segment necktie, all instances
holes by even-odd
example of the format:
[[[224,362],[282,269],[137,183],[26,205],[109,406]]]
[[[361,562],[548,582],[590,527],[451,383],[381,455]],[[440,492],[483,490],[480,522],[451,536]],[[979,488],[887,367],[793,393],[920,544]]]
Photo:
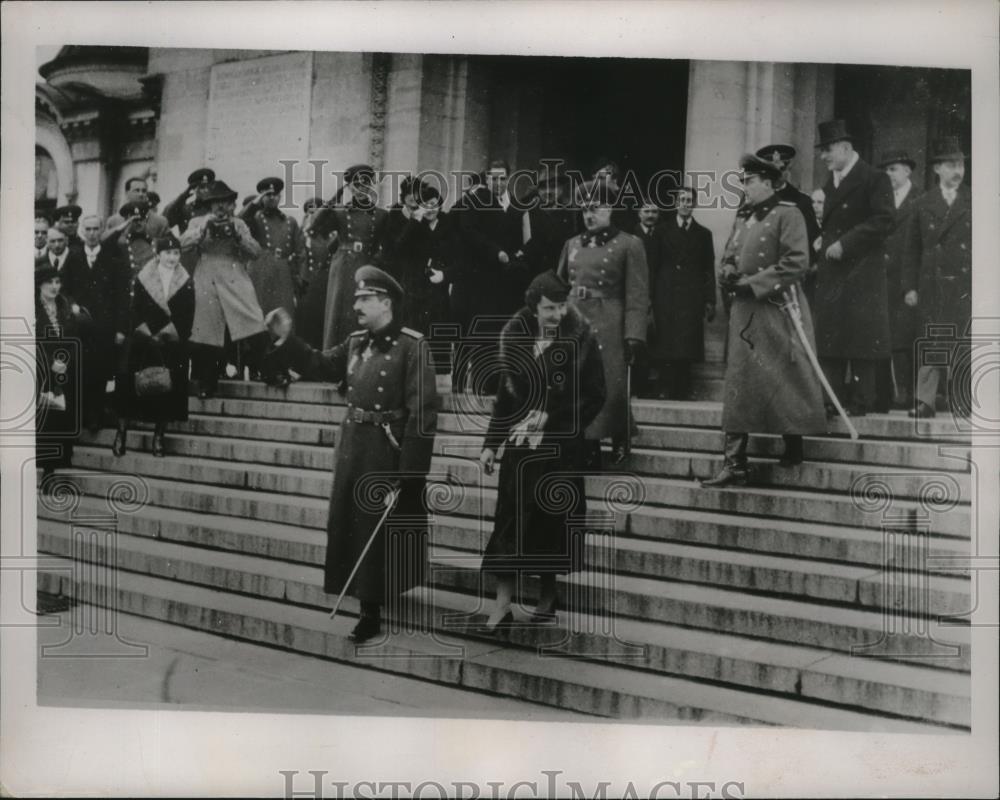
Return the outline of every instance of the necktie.
[[[525,211],[522,217],[522,244],[526,244],[530,241],[532,236],[531,231],[531,226],[529,212]]]

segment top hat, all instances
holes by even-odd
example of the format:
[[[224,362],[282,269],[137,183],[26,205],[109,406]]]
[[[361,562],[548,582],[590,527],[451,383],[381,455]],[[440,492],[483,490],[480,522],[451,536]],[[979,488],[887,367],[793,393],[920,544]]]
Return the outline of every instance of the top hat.
[[[820,123],[818,127],[818,140],[815,146],[818,148],[840,141],[854,141],[855,137],[847,130],[846,122],[840,119],[836,119]]]
[[[794,158],[797,152],[794,147],[786,144],[770,144],[757,150],[755,155],[763,159],[776,163],[786,164]]]
[[[878,165],[879,169],[883,169],[892,164],[897,163],[907,165],[911,170],[915,169],[916,163],[908,154],[906,150],[889,150],[884,152]]]
[[[739,167],[745,176],[756,175],[773,181],[777,181],[781,179],[781,169],[773,161],[765,159],[753,154],[747,153],[739,160]]]
[[[355,297],[368,296],[389,296],[396,299],[403,297],[403,288],[393,277],[384,271],[372,265],[366,265],[359,268],[355,273],[356,290],[354,294]]]
[[[948,136],[934,141],[933,153],[928,159],[933,163],[944,161],[964,161],[967,157],[964,153],[957,136]]]
[[[213,170],[209,168],[199,168],[191,173],[187,180],[189,188],[199,184],[211,184],[215,179],[215,174]]]
[[[212,202],[216,201],[227,202],[235,201],[237,196],[237,192],[233,190],[222,180],[215,180],[210,185],[208,191],[203,199],[206,202]]]
[[[282,191],[284,187],[284,183],[281,178],[273,177],[265,178],[259,181],[256,186],[256,191],[261,194],[266,193],[278,193]]]

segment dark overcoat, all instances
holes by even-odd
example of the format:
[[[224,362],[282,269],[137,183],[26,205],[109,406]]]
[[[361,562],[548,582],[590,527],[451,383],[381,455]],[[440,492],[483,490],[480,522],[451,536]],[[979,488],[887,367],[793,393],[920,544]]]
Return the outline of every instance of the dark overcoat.
[[[301,240],[298,262],[300,271],[300,280],[305,284],[305,289],[296,307],[295,323],[296,333],[312,347],[321,347],[325,320],[326,301],[330,266],[334,244],[331,235],[318,235],[304,235]]]
[[[128,307],[128,331],[125,347],[125,368],[115,379],[115,402],[119,416],[124,419],[157,422],[184,421],[188,418],[189,341],[195,314],[195,292],[193,280],[182,265],[176,266],[169,290],[165,295],[156,262],[152,262],[143,268],[131,283]],[[135,394],[135,374],[145,367],[167,366],[171,375],[171,390],[164,394],[140,397]],[[152,336],[160,333],[161,341],[157,342],[138,331],[144,324]]]
[[[55,321],[51,319],[39,299],[36,288],[35,316],[36,378],[36,397],[48,391],[64,397],[66,406],[64,411],[38,405],[36,413],[36,464],[39,468],[70,466],[74,443],[80,431],[81,421],[79,402],[79,373],[82,355],[81,338],[89,320],[88,312],[62,293],[55,299]],[[67,370],[62,375],[54,373],[52,366],[57,358],[67,364]]]
[[[918,306],[923,324],[955,325],[957,335],[964,335],[971,316],[972,265],[971,196],[969,189],[961,184],[950,207],[945,200],[939,188],[926,192],[915,204],[907,227],[904,261],[906,286],[918,292]]]
[[[906,238],[910,217],[917,201],[922,194],[914,185],[896,210],[890,232],[885,241],[883,257],[886,263],[890,326],[893,350],[910,350],[919,333],[920,323],[919,310],[905,305],[904,298],[906,291],[904,276],[904,266]]]
[[[869,359],[888,358],[891,352],[885,263],[883,251],[884,241],[891,228],[894,210],[891,185],[887,175],[859,159],[835,189],[831,175],[824,188],[825,198],[821,246],[815,292],[817,346],[821,357]],[[826,259],[825,252],[828,247],[839,240],[844,254],[840,260]]]
[[[361,266],[380,262],[385,247],[388,213],[385,209],[352,201],[349,205],[320,208],[312,219],[312,228],[321,234],[331,235],[336,230],[338,234],[332,245],[334,249],[330,262],[325,309],[323,348],[330,348],[343,341],[356,328],[357,318],[353,309],[355,287],[354,274]]]
[[[585,318],[571,306],[559,327],[558,335],[540,355],[536,347],[539,334],[537,319],[529,308],[522,309],[504,326],[500,341],[502,374],[484,446],[497,452],[503,447],[498,480],[498,497],[492,534],[484,553],[482,569],[493,572],[513,570],[531,573],[563,574],[583,569],[584,540],[573,540],[573,522],[582,529],[586,511],[584,469],[587,451],[584,432],[603,407],[605,396],[604,374],[598,342]],[[538,448],[508,442],[512,429],[535,409],[548,414]]]
[[[722,260],[723,272],[734,271],[746,277],[754,294],[752,298],[734,297],[730,310],[728,330],[728,351],[724,389],[723,430],[733,433],[809,434],[825,431],[825,417],[821,385],[787,310],[782,309],[785,293],[797,295],[803,328],[811,346],[815,347],[809,305],[801,290],[801,280],[807,273],[809,244],[804,220],[795,205],[773,196],[746,214],[737,217]]]
[[[560,258],[558,274],[572,286],[570,301],[590,323],[598,342],[605,373],[606,399],[601,412],[591,424],[587,433],[589,439],[598,440],[608,437],[623,440],[631,433],[627,428],[629,398],[627,385],[625,339],[646,340],[649,300],[649,280],[644,247],[639,238],[610,226],[592,236],[586,233],[575,236],[565,243]]]
[[[324,586],[326,592],[339,594],[384,510],[385,489],[389,481],[402,480],[401,495],[383,530],[364,559],[348,593],[362,601],[384,604],[393,596],[422,582],[425,567],[428,524],[424,490],[432,455],[439,403],[433,367],[425,341],[419,333],[394,323],[376,335],[360,330],[348,336],[344,342],[324,352],[312,351],[303,377],[347,383],[347,414],[338,431],[330,506]],[[395,419],[387,423],[391,434],[373,421],[355,421],[354,415],[364,412],[392,413]]]
[[[295,281],[298,275],[298,259],[302,243],[302,237],[298,222],[278,209],[264,210],[251,203],[244,218],[252,235],[261,247],[261,253],[248,265],[247,270],[255,289],[258,301],[264,314],[281,306],[292,315],[295,310]]]
[[[714,246],[711,232],[692,219],[687,230],[680,228],[675,215],[668,218],[658,229],[660,236],[660,260],[656,267],[650,266],[651,297],[655,326],[655,339],[650,349],[654,357],[670,361],[701,361],[704,357],[704,317],[706,304],[715,305],[715,265]]]

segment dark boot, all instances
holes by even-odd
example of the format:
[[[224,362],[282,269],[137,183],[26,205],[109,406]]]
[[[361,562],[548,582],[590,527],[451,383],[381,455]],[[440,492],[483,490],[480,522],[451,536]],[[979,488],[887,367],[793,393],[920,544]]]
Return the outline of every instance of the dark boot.
[[[125,421],[119,421],[112,447],[112,452],[115,457],[120,457],[127,452],[126,442],[127,436],[127,425]]]
[[[164,457],[165,453],[164,444],[165,423],[157,423],[154,429],[151,450],[152,454],[156,457]]]
[[[746,486],[749,481],[749,469],[746,454],[748,435],[744,433],[726,433],[725,446],[725,457],[723,467],[714,477],[701,481],[701,486],[720,488],[732,485]]]
[[[362,603],[361,616],[357,624],[349,636],[350,640],[357,644],[361,644],[381,634],[381,608],[378,604],[370,603]]]
[[[803,437],[800,435],[783,435],[784,443],[785,447],[784,452],[779,461],[779,464],[784,467],[789,467],[798,465],[802,463],[804,459],[803,448]]]

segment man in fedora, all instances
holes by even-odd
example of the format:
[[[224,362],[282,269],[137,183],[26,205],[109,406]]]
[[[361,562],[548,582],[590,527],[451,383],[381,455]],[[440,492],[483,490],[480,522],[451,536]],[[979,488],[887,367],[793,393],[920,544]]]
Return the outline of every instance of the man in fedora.
[[[887,175],[864,162],[853,148],[853,137],[842,119],[820,123],[817,147],[830,175],[824,187],[825,201],[815,296],[816,334],[818,355],[831,385],[851,415],[863,416],[875,406],[875,379],[878,362],[891,356],[885,262],[883,256],[884,241],[891,227],[894,210],[891,184]]]
[[[397,603],[401,594],[423,581],[428,533],[427,507],[423,499],[427,473],[430,468],[439,404],[432,360],[423,334],[401,325],[396,311],[403,299],[404,289],[391,275],[372,265],[364,265],[354,273],[354,319],[358,328],[337,345],[322,352],[311,348],[292,335],[276,347],[289,347],[300,354],[302,374],[306,379],[346,382],[347,411],[338,433],[328,524],[324,590],[334,595],[346,592],[360,601],[360,618],[349,637],[357,644],[380,636],[383,605]],[[398,500],[366,555],[364,549],[384,511],[389,488],[399,488]],[[349,587],[346,581],[360,559],[360,567]]]
[[[916,201],[907,227],[903,264],[906,305],[920,309],[921,322],[927,325],[952,325],[959,343],[947,367],[935,365],[919,365],[915,393],[915,404],[909,416],[924,418],[935,416],[938,386],[943,373],[950,372],[947,387],[953,412],[966,417],[971,411],[970,384],[957,384],[955,377],[961,373],[968,382],[969,345],[960,338],[967,336],[971,320],[972,267],[971,262],[971,193],[963,183],[966,157],[956,136],[936,141],[930,159],[940,184]],[[951,369],[964,364],[965,369]]]
[[[236,193],[221,180],[215,180],[201,199],[210,208],[209,213],[191,219],[181,240],[182,251],[186,251],[194,265],[195,311],[190,343],[197,346],[193,360],[193,372],[199,383],[199,396],[203,399],[213,396],[216,391],[221,358],[225,344],[227,329],[232,342],[251,340],[253,344],[249,356],[251,370],[257,369],[267,342],[263,315],[254,287],[246,271],[246,264],[260,255],[261,248],[243,221],[234,217]]]
[[[207,214],[209,209],[205,198],[215,180],[215,172],[209,168],[198,168],[187,177],[187,187],[173,200],[164,207],[163,215],[166,219],[170,228],[177,227],[180,234],[184,233],[191,219]]]
[[[883,363],[876,376],[876,409],[883,412],[893,405],[905,408],[911,407],[914,376],[913,361],[913,344],[919,333],[919,315],[917,310],[904,302],[905,289],[902,278],[905,236],[911,211],[922,192],[913,185],[911,176],[916,164],[905,150],[889,150],[884,153],[878,165],[889,177],[892,188],[895,213],[891,230],[885,241],[884,254],[887,270],[887,282],[892,350],[891,361]]]

